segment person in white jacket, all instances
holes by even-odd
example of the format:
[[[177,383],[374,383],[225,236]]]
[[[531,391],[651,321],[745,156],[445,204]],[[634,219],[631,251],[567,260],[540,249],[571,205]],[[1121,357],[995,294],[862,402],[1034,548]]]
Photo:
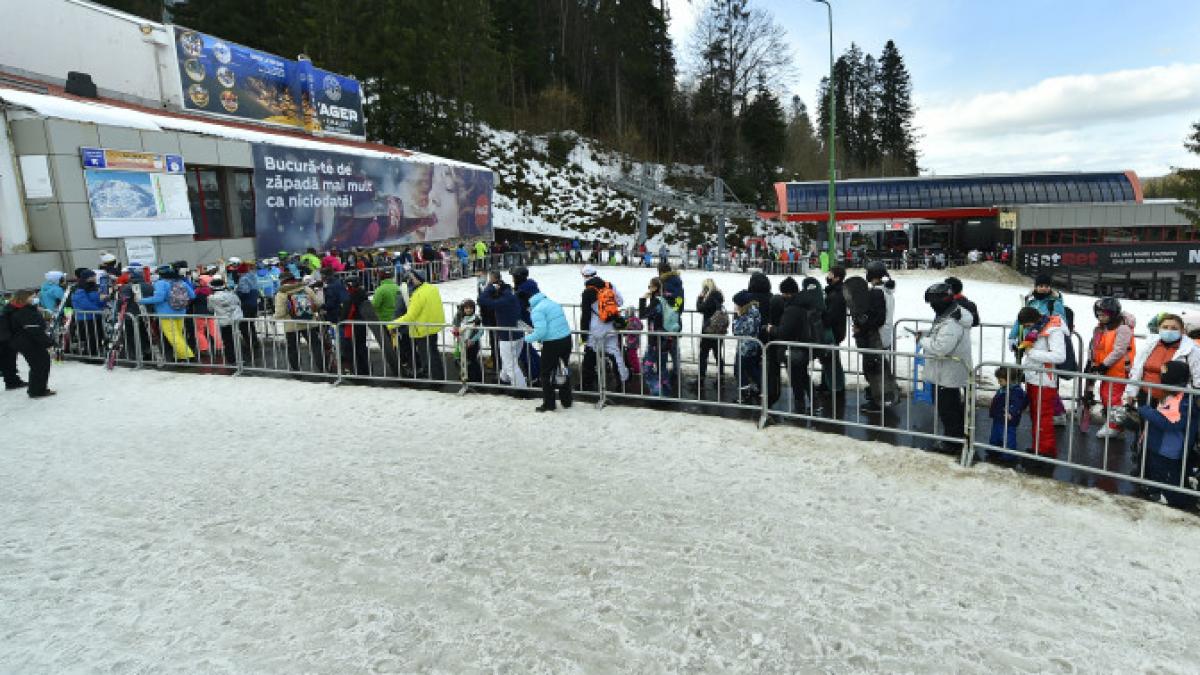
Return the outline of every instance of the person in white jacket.
[[[1148,387],[1143,391],[1136,382],[1155,383],[1161,382],[1162,369],[1168,361],[1181,361],[1188,365],[1191,375],[1190,386],[1200,388],[1200,349],[1192,339],[1183,334],[1184,324],[1183,319],[1174,313],[1160,316],[1158,328],[1158,335],[1152,338],[1138,351],[1129,376],[1133,382],[1126,387],[1123,393],[1123,398],[1126,405],[1147,402],[1147,398],[1156,399],[1161,396],[1158,390]]]
[[[920,340],[921,349],[929,356],[923,370],[923,379],[937,387],[936,403],[938,416],[942,423],[944,435],[956,439],[965,438],[964,421],[963,389],[967,386],[972,368],[971,332],[973,317],[969,310],[959,306],[950,285],[938,282],[928,287],[925,293],[925,300],[937,314],[928,332]],[[939,452],[961,452],[961,443],[938,441],[932,449]]]
[[[1018,323],[1020,327],[1017,349],[1018,356],[1022,360],[1031,420],[1033,425],[1033,453],[1048,457],[1057,457],[1057,448],[1054,424],[1054,412],[1058,380],[1054,367],[1064,363],[1067,357],[1066,346],[1068,331],[1061,318],[1056,315],[1044,315],[1036,308],[1027,306],[1021,309],[1018,315]]]

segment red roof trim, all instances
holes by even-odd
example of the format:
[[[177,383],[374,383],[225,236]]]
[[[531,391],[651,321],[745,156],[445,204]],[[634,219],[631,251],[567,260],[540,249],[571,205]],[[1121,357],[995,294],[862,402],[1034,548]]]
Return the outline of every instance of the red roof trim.
[[[838,211],[835,219],[839,221],[858,220],[877,220],[915,218],[934,219],[954,219],[988,217],[998,216],[999,208],[960,208],[920,210],[866,211]],[[787,221],[796,222],[828,222],[828,211],[804,213],[788,213],[784,216]]]

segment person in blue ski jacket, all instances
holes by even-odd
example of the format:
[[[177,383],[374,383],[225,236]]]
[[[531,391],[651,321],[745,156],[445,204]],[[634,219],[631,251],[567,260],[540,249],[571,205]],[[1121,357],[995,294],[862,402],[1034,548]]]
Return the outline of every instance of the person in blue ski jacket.
[[[514,291],[522,306],[521,320],[528,324],[532,324],[531,313],[531,298],[540,292],[538,285],[535,281],[529,278],[529,269],[523,265],[517,265],[510,270],[514,286]],[[540,373],[540,355],[537,349],[527,341],[523,346],[520,358],[530,375]]]
[[[469,272],[469,254],[464,244],[460,242],[457,247],[455,253],[460,264],[462,274],[465,278]]]
[[[999,389],[991,401],[989,414],[992,421],[989,444],[994,447],[1017,449],[1017,429],[1028,400],[1022,385],[1022,378],[1019,371],[1004,367],[999,367],[993,372]],[[1001,453],[1002,459],[1009,459],[1012,457],[1006,453]]]
[[[260,294],[267,299],[269,304],[278,290],[278,277],[268,268],[264,262],[260,261],[256,265],[255,277]]]
[[[572,405],[572,388],[568,363],[571,350],[571,329],[562,307],[538,291],[530,299],[530,313],[533,327],[533,331],[524,337],[525,343],[530,346],[536,342],[542,342],[542,355],[539,373],[543,394],[543,404],[536,408],[537,412],[555,411],[555,391],[557,383],[558,399],[565,409]],[[565,369],[566,375],[561,383],[557,382],[559,375]]]
[[[1034,291],[1024,298],[1025,306],[1035,307],[1043,316],[1059,316],[1066,322],[1067,314],[1061,294],[1052,288],[1052,279],[1049,274],[1043,273],[1036,276]],[[1010,348],[1016,346],[1021,336],[1020,326],[1014,322],[1008,337]]]
[[[1146,478],[1166,485],[1180,486],[1186,454],[1195,445],[1200,425],[1200,419],[1193,396],[1184,392],[1164,391],[1160,402],[1139,406],[1138,412],[1146,426]],[[1182,361],[1170,361],[1162,367],[1161,383],[1168,386],[1188,387],[1192,378],[1188,365]],[[1196,502],[1195,496],[1164,489],[1161,493],[1169,506],[1191,510]]]
[[[41,308],[50,313],[55,313],[65,296],[65,273],[57,270],[46,272],[44,281],[39,290],[39,303]]]
[[[180,307],[172,307],[170,299],[174,288],[181,287],[185,291],[189,301],[195,299],[195,291],[182,279],[178,270],[170,266],[163,266],[158,269],[159,279],[153,283],[153,294],[140,300],[141,305],[152,307],[159,320],[159,324],[163,335],[173,352],[176,360],[186,360],[194,358],[194,353],[187,343],[184,320],[178,317],[187,313],[187,305]]]
[[[527,383],[519,362],[523,334],[517,327],[522,315],[520,302],[510,286],[503,282],[501,275],[497,270],[488,273],[488,284],[481,288],[477,300],[478,306],[489,310],[494,314],[496,327],[514,329],[496,331],[500,354],[501,369],[500,378],[502,383],[523,387]]]
[[[99,290],[96,271],[86,269],[80,276],[71,299],[74,316],[73,321],[75,325],[74,332],[78,337],[88,356],[99,356],[104,340],[102,314],[107,305]]]

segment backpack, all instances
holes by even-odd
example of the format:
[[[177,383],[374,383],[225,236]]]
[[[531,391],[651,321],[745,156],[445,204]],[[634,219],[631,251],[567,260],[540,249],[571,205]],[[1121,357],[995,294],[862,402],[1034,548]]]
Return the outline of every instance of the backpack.
[[[177,311],[183,311],[187,309],[191,299],[189,296],[187,287],[185,283],[181,281],[174,281],[171,285],[167,295],[167,303],[170,308]]]
[[[660,296],[658,299],[662,313],[662,326],[659,328],[664,332],[681,332],[681,323],[679,313],[668,300]]]
[[[712,335],[724,335],[728,332],[729,324],[728,313],[723,309],[718,309],[709,319],[703,331],[704,333]]]
[[[609,323],[620,317],[620,308],[617,301],[615,292],[611,284],[606,282],[603,287],[597,289],[596,313],[602,323]]]
[[[312,320],[314,316],[313,307],[307,292],[302,291],[290,293],[287,300],[287,310],[290,318],[298,320]]]

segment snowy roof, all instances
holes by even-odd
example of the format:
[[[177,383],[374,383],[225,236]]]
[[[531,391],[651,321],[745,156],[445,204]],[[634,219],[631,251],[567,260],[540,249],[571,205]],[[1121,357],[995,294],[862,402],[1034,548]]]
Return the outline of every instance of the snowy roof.
[[[491,170],[486,167],[374,143],[340,138],[312,138],[296,132],[268,130],[238,123],[203,119],[166,111],[161,111],[116,101],[101,102],[83,99],[64,94],[43,94],[8,88],[0,88],[0,102],[12,106],[29,109],[44,117],[130,128],[147,131],[175,131],[207,135],[233,140],[390,159],[402,159],[460,166],[477,170]]]

